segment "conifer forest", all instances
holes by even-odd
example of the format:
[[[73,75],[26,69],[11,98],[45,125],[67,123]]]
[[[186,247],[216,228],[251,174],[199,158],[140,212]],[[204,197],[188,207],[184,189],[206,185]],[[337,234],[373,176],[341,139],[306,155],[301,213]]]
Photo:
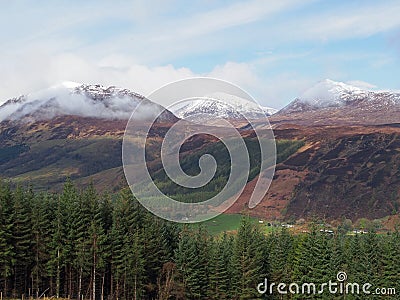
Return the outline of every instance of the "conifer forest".
[[[6,183],[0,186],[0,289],[3,298],[18,299],[60,298],[77,299],[293,299],[344,299],[342,295],[323,294],[319,295],[260,294],[256,287],[266,279],[270,282],[311,282],[318,284],[334,280],[339,270],[347,273],[349,282],[368,282],[375,286],[397,288],[400,292],[400,234],[396,232],[381,235],[371,232],[360,235],[349,235],[339,230],[330,235],[311,228],[308,233],[293,235],[285,229],[271,234],[264,234],[255,223],[244,216],[237,232],[211,236],[203,226],[182,225],[162,220],[147,212],[135,199],[129,190],[123,190],[117,195],[97,193],[92,185],[80,191],[68,180],[61,193],[35,193],[29,188],[10,188]],[[365,299],[365,295],[346,295],[346,299]],[[378,296],[370,295],[367,299],[382,299]],[[399,299],[393,294],[391,299]]]

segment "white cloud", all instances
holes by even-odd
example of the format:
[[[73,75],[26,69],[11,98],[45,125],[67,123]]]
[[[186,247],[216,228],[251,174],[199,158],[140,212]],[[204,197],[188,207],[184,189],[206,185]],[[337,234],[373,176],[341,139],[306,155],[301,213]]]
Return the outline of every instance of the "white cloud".
[[[210,72],[206,75],[217,78],[225,80],[233,83],[239,85],[248,92],[255,91],[262,85],[261,77],[257,76],[255,68],[251,65],[247,63],[228,62],[223,65],[218,65]]]
[[[125,64],[124,60],[129,62],[129,58],[121,58],[118,62],[118,59],[107,58],[99,63],[94,63],[79,56],[74,54],[68,53],[59,54],[55,56],[49,56],[42,54],[32,53],[23,57],[19,57],[18,63],[2,64],[2,71],[0,74],[0,102],[19,95],[46,88],[52,85],[66,80],[92,84],[114,85],[128,88],[143,94],[146,94],[166,83],[180,79],[196,75],[187,68],[175,68],[171,65],[167,65],[153,68],[138,64],[133,63]]]
[[[287,91],[296,85],[287,78],[283,79],[287,82],[285,87],[281,77],[272,83],[259,75],[254,65],[250,63],[243,63],[229,62],[217,66],[208,72],[202,73],[197,73],[187,68],[177,68],[172,65],[167,65],[155,67],[150,67],[136,63],[134,58],[122,55],[107,56],[95,63],[71,53],[65,53],[54,56],[47,56],[43,54],[33,53],[24,57],[20,57],[18,64],[3,65],[5,72],[0,72],[0,103],[10,98],[40,90],[64,81],[72,81],[89,84],[102,84],[106,86],[113,85],[123,87],[145,95],[166,84],[181,79],[198,76],[207,76],[228,81],[244,89],[263,105],[267,105],[277,108],[287,101],[286,97]],[[296,78],[295,82],[299,82]]]
[[[338,63],[351,58],[350,50],[315,49],[314,41],[331,41],[364,37],[392,30],[400,26],[400,2],[373,2],[361,7],[347,2],[336,6],[311,4],[314,0],[306,1],[294,0],[272,1],[257,0],[236,2],[204,3],[195,3],[193,7],[184,7],[184,13],[177,9],[182,3],[175,0],[168,2],[158,0],[154,2],[134,1],[117,1],[118,5],[103,1],[61,7],[50,2],[39,9],[31,4],[36,14],[30,14],[28,4],[20,5],[0,19],[0,33],[6,33],[3,43],[11,46],[0,48],[0,103],[8,98],[43,88],[64,80],[122,86],[146,94],[168,82],[194,76],[210,76],[227,80],[244,88],[263,104],[277,108],[287,103],[314,82],[326,77],[337,79],[357,78],[355,72]],[[357,49],[352,53],[366,60],[374,50],[365,49],[366,57]],[[385,52],[376,65],[388,64],[390,54]],[[199,57],[208,63],[208,70],[202,67],[195,69]],[[25,22],[14,22],[15,26],[8,30],[7,26],[22,16]],[[326,59],[329,53],[343,56]],[[172,61],[188,67],[178,69]],[[289,48],[294,54],[279,54]],[[304,64],[289,64],[288,60],[295,60]]]
[[[72,81],[89,84],[101,84],[106,86],[113,85],[128,88],[143,95],[147,95],[156,89],[168,83],[186,78],[198,76],[207,76],[228,81],[242,88],[262,105],[279,108],[287,104],[308,87],[321,78],[309,78],[295,72],[272,73],[261,75],[258,69],[260,64],[264,67],[270,62],[254,60],[250,63],[229,61],[203,73],[198,73],[188,68],[177,68],[170,64],[161,66],[151,67],[141,64],[132,56],[117,54],[106,56],[97,61],[92,61],[72,53],[65,53],[53,55],[43,52],[34,52],[18,56],[18,63],[12,62],[0,64],[3,72],[0,72],[0,103],[10,98],[47,88],[55,84],[65,81]]]
[[[155,40],[160,41],[165,40],[169,40],[189,38],[195,38],[201,35],[209,34],[218,31],[258,21],[272,14],[292,9],[300,4],[305,4],[305,1],[297,0],[265,1],[263,0],[254,0],[235,3],[220,8],[178,19],[164,25],[164,34],[156,36]]]
[[[368,90],[375,89],[378,87],[375,85],[364,81],[358,80],[353,80],[351,81],[347,81],[346,83],[353,86],[363,89]]]
[[[291,0],[273,1],[253,0],[251,1],[233,1],[219,7],[206,9],[207,3],[201,5],[197,4],[187,13],[178,13],[167,7],[163,14],[157,10],[145,19],[141,17],[141,23],[136,25],[137,21],[132,15],[130,19],[126,11],[122,11],[122,16],[137,26],[125,27],[131,29],[122,31],[110,36],[106,35],[93,43],[80,47],[79,51],[87,55],[103,56],[120,52],[132,54],[143,64],[164,64],[169,61],[200,55],[212,55],[217,51],[231,48],[237,51],[252,42],[255,47],[262,40],[257,40],[257,35],[252,32],[255,26],[263,29],[262,37],[268,35],[276,29],[272,26],[264,26],[262,23],[275,16],[295,9],[300,6],[316,0]],[[241,30],[240,36],[236,35],[235,30]],[[121,11],[117,9],[116,14]],[[149,13],[148,9],[143,9]]]
[[[301,5],[304,10],[312,1],[301,1],[293,0],[268,2],[255,0],[230,4],[221,8],[199,13],[171,18],[150,24],[143,32],[117,36],[113,41],[113,45],[122,45],[132,49],[143,60],[152,62],[176,58],[182,56],[212,53],[219,50],[225,50],[230,48],[241,49],[264,47],[275,47],[289,42],[295,44],[299,42],[310,41],[324,42],[337,41],[355,38],[362,38],[400,28],[400,2],[377,2],[363,6],[355,6],[350,3],[337,5],[330,9],[318,9],[316,13],[310,14],[302,12],[294,17],[281,18]],[[148,51],[136,51],[137,42]],[[158,50],[161,44],[162,51]]]
[[[268,78],[264,78],[262,94],[269,98],[263,100],[270,106],[274,108],[281,108],[288,104],[301,94],[308,88],[314,84],[319,78],[314,78],[305,76],[300,74],[296,72],[285,72]]]
[[[377,2],[373,5],[346,7],[348,6],[338,6],[337,9],[315,14],[311,16],[305,16],[287,23],[289,24],[280,29],[287,34],[282,35],[283,38],[299,39],[320,40],[324,41],[331,40],[338,40],[361,37],[367,37],[379,33],[388,31],[400,27],[400,2],[386,1],[381,2]]]

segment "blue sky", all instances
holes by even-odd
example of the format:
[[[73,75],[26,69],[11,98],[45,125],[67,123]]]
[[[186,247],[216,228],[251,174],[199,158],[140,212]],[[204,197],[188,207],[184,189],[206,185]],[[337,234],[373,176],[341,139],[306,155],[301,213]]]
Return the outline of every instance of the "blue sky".
[[[99,0],[83,1],[70,0],[66,1],[49,0],[27,1],[0,1],[0,69],[0,103],[11,97],[43,88],[66,80],[87,83],[97,83],[127,87],[146,95],[160,86],[172,81],[192,76],[212,76],[230,81],[244,88],[263,105],[280,108],[318,81],[328,78],[374,89],[387,89],[400,90],[400,1],[319,1],[315,0],[247,1],[103,1]]]

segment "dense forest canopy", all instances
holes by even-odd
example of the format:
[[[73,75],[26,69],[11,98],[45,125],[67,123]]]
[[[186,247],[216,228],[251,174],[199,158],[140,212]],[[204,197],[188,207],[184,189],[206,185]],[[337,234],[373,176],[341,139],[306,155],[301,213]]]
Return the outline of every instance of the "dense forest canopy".
[[[0,287],[3,297],[46,297],[83,299],[262,299],[342,299],[344,295],[279,295],[259,294],[256,286],[267,278],[270,282],[313,282],[317,284],[334,280],[339,271],[347,272],[349,282],[370,282],[373,286],[393,287],[400,291],[399,281],[400,271],[400,236],[397,232],[385,235],[378,235],[373,232],[367,234],[351,236],[341,232],[327,234],[311,227],[309,233],[294,235],[285,230],[265,235],[255,223],[244,217],[236,234],[210,235],[203,226],[179,225],[162,220],[145,211],[128,190],[122,190],[118,195],[98,194],[92,185],[79,192],[69,180],[60,194],[36,193],[29,189],[17,188],[13,190],[5,182],[0,185]],[[366,295],[346,295],[346,299],[364,299]]]

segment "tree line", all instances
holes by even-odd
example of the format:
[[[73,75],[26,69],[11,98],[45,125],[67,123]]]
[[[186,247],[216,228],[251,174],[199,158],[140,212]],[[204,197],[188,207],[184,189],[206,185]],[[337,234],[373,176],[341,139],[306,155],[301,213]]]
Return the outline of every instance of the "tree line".
[[[327,234],[312,227],[309,233],[294,235],[285,230],[265,235],[259,225],[244,217],[236,233],[211,236],[203,226],[180,225],[162,220],[145,211],[128,190],[124,189],[117,196],[97,193],[92,185],[81,191],[76,189],[69,180],[61,193],[36,193],[30,188],[11,189],[7,184],[0,184],[0,287],[3,297],[16,298],[40,298],[44,296],[58,298],[83,299],[261,299],[343,299],[343,295],[300,295],[260,294],[257,290],[257,285],[265,280],[277,283],[305,282],[322,283],[336,280],[336,274],[340,271],[347,272],[349,282],[368,282],[377,287],[394,287],[400,294],[400,235],[396,232],[384,236],[373,233],[351,236],[339,233]],[[346,295],[346,299],[365,299],[365,295]],[[381,299],[378,295],[367,299]]]

